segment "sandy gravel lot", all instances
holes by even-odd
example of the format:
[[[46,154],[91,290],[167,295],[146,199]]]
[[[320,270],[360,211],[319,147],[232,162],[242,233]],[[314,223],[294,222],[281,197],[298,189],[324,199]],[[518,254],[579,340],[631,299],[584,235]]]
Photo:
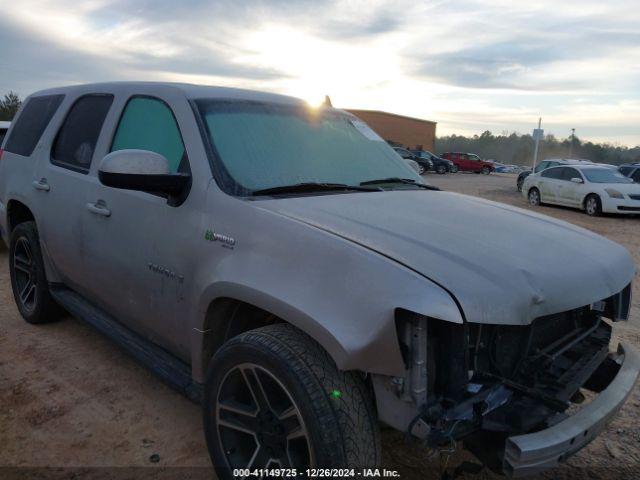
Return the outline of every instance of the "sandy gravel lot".
[[[87,326],[72,318],[53,324],[37,327],[23,323],[14,305],[9,282],[6,249],[0,250],[0,479],[57,478],[213,478],[202,431],[199,407],[167,387],[116,347]],[[638,419],[640,396],[637,388],[621,413],[599,438],[546,478],[640,478],[640,423]],[[523,198],[516,193],[514,176],[459,174],[446,176],[428,175],[428,180],[442,188],[528,208]],[[640,218],[590,218],[580,212],[554,207],[541,207],[536,210],[592,230],[622,244],[632,252],[636,263],[640,268]],[[439,478],[437,460],[427,460],[423,449],[405,446],[401,435],[386,429],[383,434],[384,467],[400,470],[403,478]],[[640,347],[640,282],[636,282],[632,318],[627,325],[616,325],[614,334]],[[470,457],[458,451],[448,465],[455,466]],[[492,474],[484,472],[478,476],[465,475],[465,478],[495,478]],[[150,459],[156,453],[160,458],[153,464]]]

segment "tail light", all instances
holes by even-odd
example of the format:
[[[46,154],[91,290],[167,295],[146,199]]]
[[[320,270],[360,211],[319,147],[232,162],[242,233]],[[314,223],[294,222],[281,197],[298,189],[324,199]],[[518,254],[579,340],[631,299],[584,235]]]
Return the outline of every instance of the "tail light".
[[[4,150],[0,148],[0,159],[1,161],[4,151]]]

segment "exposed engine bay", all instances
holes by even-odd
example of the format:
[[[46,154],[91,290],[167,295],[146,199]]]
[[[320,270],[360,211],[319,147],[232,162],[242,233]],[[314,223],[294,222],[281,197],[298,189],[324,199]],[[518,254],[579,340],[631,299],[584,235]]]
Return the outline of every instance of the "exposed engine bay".
[[[396,408],[393,418],[381,418],[396,427],[403,422],[410,437],[419,439],[430,449],[454,448],[459,440],[487,466],[496,471],[502,471],[506,440],[510,437],[544,430],[568,418],[567,409],[585,401],[582,389],[598,393],[605,389],[621,368],[616,354],[610,354],[611,326],[602,316],[618,319],[620,315],[610,309],[622,307],[609,301],[561,313],[538,318],[529,325],[454,324],[403,312],[398,313],[398,336],[407,370],[406,378],[393,378],[385,384],[378,379],[373,379],[378,401],[391,401],[393,396],[422,407],[411,415]]]

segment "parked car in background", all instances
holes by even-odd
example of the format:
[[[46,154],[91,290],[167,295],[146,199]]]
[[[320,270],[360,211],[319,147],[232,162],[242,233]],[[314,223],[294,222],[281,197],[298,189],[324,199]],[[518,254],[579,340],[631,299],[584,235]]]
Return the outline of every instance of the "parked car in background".
[[[635,163],[633,164],[624,164],[619,167],[619,171],[624,175],[632,179],[635,183],[640,183],[640,163]]]
[[[410,159],[406,159],[402,158],[416,173],[420,175],[424,173],[425,169],[414,160]]]
[[[545,159],[537,164],[534,170],[535,173],[538,173],[548,168],[561,165],[585,164],[592,164],[594,163],[588,160],[574,159]],[[520,172],[517,178],[517,190],[522,192],[522,186],[525,179],[532,173],[531,169]]]
[[[0,147],[1,147],[5,136],[10,126],[11,122],[7,121],[0,121]]]
[[[430,161],[432,165],[431,170],[432,170],[440,174],[451,173],[455,173],[459,170],[454,163],[448,160],[442,158],[428,151],[422,150],[411,150],[411,152],[420,159],[426,160]]]
[[[508,164],[504,165],[502,173],[518,173],[522,170],[521,169],[520,167],[516,165],[515,165]]]
[[[418,164],[418,173],[421,175],[427,171],[432,169],[433,165],[430,159],[421,158],[409,150],[402,147],[394,146],[392,147],[404,160],[411,160]]]
[[[489,174],[494,170],[493,163],[481,159],[478,155],[470,153],[452,152],[445,152],[439,156],[455,164],[459,171],[468,171],[476,173]]]
[[[640,214],[640,185],[616,170],[598,165],[577,164],[572,165],[552,167],[531,175],[525,179],[522,190],[523,195],[533,207],[544,203],[560,205],[581,209],[591,216],[596,216],[602,213],[629,214]]]

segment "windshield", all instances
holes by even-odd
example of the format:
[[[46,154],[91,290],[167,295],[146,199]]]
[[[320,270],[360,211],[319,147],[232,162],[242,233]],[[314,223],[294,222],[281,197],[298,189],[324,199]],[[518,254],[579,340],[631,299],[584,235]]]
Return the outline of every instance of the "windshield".
[[[329,109],[314,110],[303,106],[234,101],[200,100],[196,102],[216,157],[221,163],[222,187],[230,193],[238,195],[249,195],[253,192],[283,186],[312,183],[329,184],[359,185],[364,182],[397,177],[423,183],[422,178],[383,140],[364,123],[349,115]],[[417,188],[403,182],[389,188]]]
[[[633,181],[619,172],[613,169],[605,168],[599,169],[582,169],[582,172],[585,176],[589,182],[596,183],[633,183]]]

